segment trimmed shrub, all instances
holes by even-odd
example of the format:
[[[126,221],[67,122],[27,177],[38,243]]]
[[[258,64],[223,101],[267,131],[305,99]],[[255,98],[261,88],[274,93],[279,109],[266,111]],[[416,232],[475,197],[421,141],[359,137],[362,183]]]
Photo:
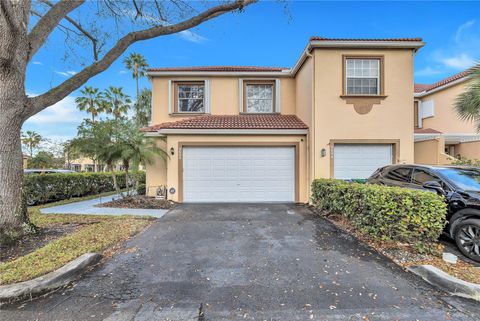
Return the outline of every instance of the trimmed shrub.
[[[369,235],[378,240],[390,240],[408,243],[414,245],[424,242],[433,242],[440,236],[446,223],[447,206],[443,198],[435,193],[418,190],[369,184],[350,183],[338,180],[328,179],[317,179],[312,184],[312,201],[315,207],[324,212],[340,214],[347,217],[353,224],[357,228],[362,232]]]
[[[137,189],[137,194],[140,195],[146,195],[146,185],[144,184],[139,184],[139,185]]]
[[[57,174],[35,174],[25,175],[24,180],[24,194],[29,203],[43,203],[71,198],[97,194],[114,190],[113,180],[111,173],[102,172],[100,173],[79,173]],[[126,188],[124,171],[115,173],[118,184],[120,188]],[[145,172],[135,172],[129,174],[139,180],[140,185],[145,183]]]

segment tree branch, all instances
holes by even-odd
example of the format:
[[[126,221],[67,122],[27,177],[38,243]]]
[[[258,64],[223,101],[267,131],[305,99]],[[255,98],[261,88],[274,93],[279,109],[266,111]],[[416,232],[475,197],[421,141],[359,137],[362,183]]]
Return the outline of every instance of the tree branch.
[[[191,18],[173,25],[165,26],[158,26],[143,30],[131,32],[126,35],[117,42],[105,55],[101,60],[92,64],[54,88],[43,94],[38,96],[28,98],[28,109],[26,117],[27,118],[56,103],[64,98],[73,91],[79,88],[92,77],[107,69],[130,45],[136,42],[154,38],[159,36],[173,34],[190,29],[204,22],[231,11],[244,9],[242,8],[256,2],[256,0],[235,0],[237,1],[215,6]]]
[[[35,54],[42,46],[50,34],[57,26],[60,21],[69,13],[84,3],[84,0],[62,0],[54,5],[38,22],[28,35],[28,39],[30,48],[28,55],[28,62]]]
[[[63,18],[66,20],[70,23],[75,27],[92,42],[94,60],[96,61],[98,60],[98,56],[97,45],[98,40],[81,26],[81,25],[67,15]],[[47,0],[43,0],[43,4],[44,3],[52,8],[54,7],[54,4]]]

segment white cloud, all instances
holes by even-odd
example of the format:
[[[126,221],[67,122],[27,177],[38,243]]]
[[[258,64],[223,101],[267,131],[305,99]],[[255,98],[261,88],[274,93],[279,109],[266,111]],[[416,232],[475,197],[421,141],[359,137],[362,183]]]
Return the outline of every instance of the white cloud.
[[[417,76],[431,76],[438,75],[442,73],[441,68],[436,68],[429,66],[415,72],[416,77]]]
[[[456,56],[441,59],[441,62],[447,67],[454,69],[466,69],[474,65],[475,63],[475,59],[470,56],[471,55],[467,53],[463,53]]]
[[[60,75],[65,77],[69,77],[74,75],[78,73],[76,71],[72,71],[71,70],[67,71],[56,71],[54,72]]]
[[[43,65],[43,63],[39,61],[32,61],[32,64],[37,65]]]
[[[455,40],[457,43],[462,41],[463,36],[467,30],[468,29],[474,26],[476,20],[470,20],[461,25],[457,28],[457,31],[455,36]]]
[[[126,74],[129,72],[126,70],[121,70],[117,73],[122,74]]]
[[[46,125],[50,126],[54,124],[56,125],[63,124],[78,124],[81,122],[85,115],[81,112],[76,109],[75,97],[67,96],[67,97],[37,114],[31,117],[27,120],[26,124]]]
[[[477,63],[480,59],[480,27],[476,20],[469,20],[458,26],[453,33],[445,39],[449,39],[433,50],[428,58],[428,64],[414,74],[417,76],[426,77],[438,75],[446,75],[462,71],[471,67]]]
[[[185,40],[196,43],[203,43],[207,41],[209,41],[209,39],[200,35],[189,30],[184,30],[178,34],[179,37]]]

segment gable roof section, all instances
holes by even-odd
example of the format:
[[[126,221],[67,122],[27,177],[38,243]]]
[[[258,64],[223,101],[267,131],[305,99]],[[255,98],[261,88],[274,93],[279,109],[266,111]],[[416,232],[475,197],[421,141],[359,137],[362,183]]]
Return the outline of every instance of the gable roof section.
[[[427,84],[414,84],[414,93],[420,93],[428,89],[431,85]]]
[[[422,42],[422,38],[415,37],[413,38],[330,38],[324,37],[314,36],[310,38],[310,41],[336,41],[341,42],[345,41],[360,42]]]
[[[451,76],[439,81],[429,85],[419,84],[415,84],[415,93],[422,95],[428,94],[435,90],[439,90],[452,84],[457,81],[467,80],[470,75],[474,72],[480,68],[479,66],[475,66],[468,69]]]
[[[290,68],[278,67],[272,67],[250,66],[200,66],[196,67],[179,67],[157,68],[149,68],[148,71],[183,71],[187,72],[191,71],[196,72],[206,72],[210,71],[217,72],[275,72],[288,71]]]
[[[441,134],[443,133],[439,131],[431,128],[420,129],[418,128],[414,130],[415,135],[416,134]]]
[[[156,132],[163,129],[214,129],[250,130],[252,129],[259,130],[271,130],[300,129],[304,130],[309,128],[307,125],[294,115],[266,114],[264,115],[209,115],[193,117],[173,122],[167,122],[160,124],[150,126],[142,129],[143,132]]]
[[[412,49],[417,50],[422,47],[424,43],[421,38],[374,38],[370,39],[366,38],[330,38],[314,36],[310,38],[309,42],[300,57],[292,68],[280,67],[242,66],[204,66],[153,68],[149,68],[147,71],[148,76],[197,75],[228,75],[228,73],[245,76],[250,75],[255,75],[289,77],[294,76],[305,59],[309,56],[309,52],[315,48],[356,48],[387,49],[391,48],[398,49]]]

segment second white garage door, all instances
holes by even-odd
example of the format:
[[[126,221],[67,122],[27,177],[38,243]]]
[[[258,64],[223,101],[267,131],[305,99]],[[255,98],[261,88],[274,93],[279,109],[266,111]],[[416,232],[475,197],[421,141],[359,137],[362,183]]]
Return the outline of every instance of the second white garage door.
[[[295,198],[295,147],[265,147],[183,147],[183,178],[184,202],[293,202]]]
[[[392,144],[334,144],[334,178],[341,179],[363,179],[368,178],[377,168],[392,164]]]

